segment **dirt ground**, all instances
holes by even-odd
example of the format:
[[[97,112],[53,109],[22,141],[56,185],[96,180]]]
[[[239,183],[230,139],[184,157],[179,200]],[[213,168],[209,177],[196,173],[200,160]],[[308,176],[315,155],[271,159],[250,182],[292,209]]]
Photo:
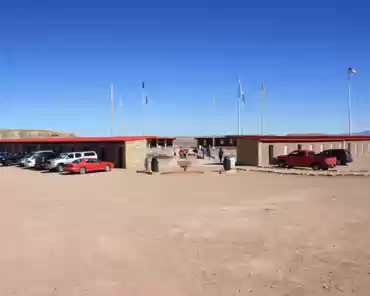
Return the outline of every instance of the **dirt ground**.
[[[202,175],[165,175],[151,176],[120,170],[109,173],[64,176],[53,173],[44,173],[9,167],[0,167],[0,295],[39,296],[74,296],[133,295],[137,296],[254,295],[268,296],[285,295],[370,295],[370,179],[361,177],[320,177],[286,176],[247,172],[224,175],[209,173]]]

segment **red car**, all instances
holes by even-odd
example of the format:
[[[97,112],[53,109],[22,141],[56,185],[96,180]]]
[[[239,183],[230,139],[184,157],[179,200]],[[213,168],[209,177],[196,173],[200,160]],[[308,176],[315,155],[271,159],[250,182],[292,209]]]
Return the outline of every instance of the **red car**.
[[[84,174],[88,172],[106,171],[110,171],[113,167],[114,169],[114,164],[110,162],[105,162],[95,159],[77,159],[70,164],[65,166],[63,171],[65,172],[76,173]]]
[[[277,163],[279,167],[289,167],[287,168],[296,167],[312,167],[313,170],[317,170],[321,169],[326,170],[329,168],[335,167],[337,163],[337,159],[334,157],[327,157],[321,154],[317,154],[313,151],[307,150],[296,150],[287,155],[277,156]]]

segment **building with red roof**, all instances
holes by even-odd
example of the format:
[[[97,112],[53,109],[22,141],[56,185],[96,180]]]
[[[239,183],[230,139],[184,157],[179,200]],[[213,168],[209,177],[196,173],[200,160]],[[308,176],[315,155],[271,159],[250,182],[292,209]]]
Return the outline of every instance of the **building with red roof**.
[[[159,138],[154,136],[134,136],[130,137],[69,137],[65,138],[61,137],[35,138],[9,139],[4,139],[0,140],[0,152],[28,152],[42,150],[51,150],[59,152],[94,151],[97,153],[100,159],[113,162],[117,168],[128,168],[141,169],[144,167],[144,163],[148,150],[148,141]]]
[[[230,138],[235,139],[237,143],[237,163],[240,165],[265,166],[273,164],[276,157],[280,155],[285,155],[295,150],[305,149],[306,150],[312,150],[318,153],[324,150],[331,149],[346,149],[350,151],[354,159],[367,155],[370,156],[370,136],[339,136],[317,135],[295,135],[293,136],[230,136]]]

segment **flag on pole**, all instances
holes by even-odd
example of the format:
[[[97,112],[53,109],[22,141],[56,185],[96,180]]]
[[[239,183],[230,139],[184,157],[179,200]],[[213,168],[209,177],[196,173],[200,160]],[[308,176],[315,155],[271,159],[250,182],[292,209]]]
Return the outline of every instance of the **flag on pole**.
[[[262,83],[261,90],[263,95],[266,95],[266,91],[267,93],[263,80]]]
[[[145,84],[143,80],[142,82],[142,89],[146,88],[145,87]]]
[[[242,85],[240,78],[238,82],[239,84],[239,98],[243,104],[247,103],[245,101],[245,97]]]
[[[145,105],[148,105],[149,101],[148,96],[145,96]]]
[[[348,73],[351,74],[357,74],[357,70],[354,68],[348,68]]]

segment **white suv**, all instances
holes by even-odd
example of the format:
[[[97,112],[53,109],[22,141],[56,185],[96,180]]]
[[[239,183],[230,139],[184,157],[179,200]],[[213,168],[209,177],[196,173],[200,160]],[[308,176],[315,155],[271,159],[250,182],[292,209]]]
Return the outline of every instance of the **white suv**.
[[[35,167],[35,163],[36,157],[43,153],[51,153],[54,151],[48,150],[44,151],[37,151],[32,154],[26,156],[28,157],[23,159],[22,160],[23,165],[27,168],[31,168]]]
[[[98,157],[95,151],[85,151],[83,152],[77,152],[61,153],[58,158],[52,159],[48,161],[46,166],[50,171],[55,170],[60,171],[58,172],[63,172],[64,166],[68,164],[70,164],[77,159],[86,158],[93,159],[97,159]]]

